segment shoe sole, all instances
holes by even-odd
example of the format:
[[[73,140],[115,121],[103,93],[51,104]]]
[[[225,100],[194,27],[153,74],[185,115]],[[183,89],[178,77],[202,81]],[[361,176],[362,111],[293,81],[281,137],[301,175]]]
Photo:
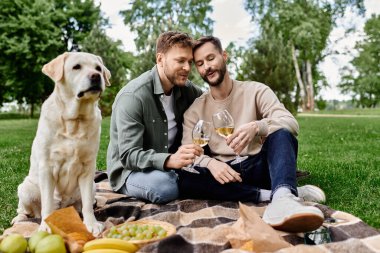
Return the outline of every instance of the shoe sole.
[[[317,229],[323,224],[324,218],[318,215],[310,214],[295,214],[285,219],[282,223],[276,224],[270,224],[274,229],[294,233],[307,232],[312,231]]]

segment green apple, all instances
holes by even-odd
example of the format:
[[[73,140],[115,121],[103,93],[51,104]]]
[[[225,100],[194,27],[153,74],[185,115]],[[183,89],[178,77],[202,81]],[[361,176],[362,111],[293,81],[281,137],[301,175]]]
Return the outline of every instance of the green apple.
[[[28,242],[30,252],[33,253],[35,252],[35,249],[40,240],[49,235],[49,233],[45,231],[38,231],[33,233]]]
[[[0,251],[6,253],[25,253],[27,248],[27,242],[25,238],[22,235],[18,234],[11,234],[3,239],[1,242],[0,247]]]
[[[53,234],[51,235],[45,236],[44,238],[39,241],[35,248],[35,252],[33,253],[66,253],[66,250],[64,241],[60,235]]]

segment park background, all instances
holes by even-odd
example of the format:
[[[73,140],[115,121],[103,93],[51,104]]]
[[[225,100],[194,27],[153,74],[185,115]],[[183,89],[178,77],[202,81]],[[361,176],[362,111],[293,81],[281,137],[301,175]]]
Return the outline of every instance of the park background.
[[[220,37],[229,54],[229,70],[236,79],[261,81],[271,87],[284,105],[295,115],[300,124],[298,167],[312,174],[300,184],[312,183],[325,189],[328,200],[326,204],[335,209],[352,213],[380,230],[380,177],[379,173],[380,119],[380,2],[375,0],[294,0],[290,1],[270,0],[244,1],[210,0],[176,1],[154,0],[116,1],[68,0],[1,0],[0,5],[0,139],[0,232],[10,226],[9,221],[16,215],[17,201],[17,186],[28,173],[30,150],[35,133],[41,104],[47,98],[54,88],[53,82],[41,72],[42,66],[65,51],[87,51],[101,56],[112,74],[112,86],[105,91],[99,104],[103,114],[101,147],[98,156],[97,169],[105,170],[105,156],[109,138],[109,117],[113,100],[117,92],[129,81],[152,67],[155,61],[154,47],[156,38],[162,31],[177,30],[187,32],[196,38],[204,34],[215,34],[213,29],[225,19],[226,29],[235,31],[236,39],[223,36],[223,29],[214,35]],[[190,79],[203,88],[207,87],[193,69]],[[237,17],[233,10],[237,6],[244,11],[244,15]],[[122,29],[116,22],[115,16],[123,21]],[[221,6],[228,11],[214,13]],[[244,24],[238,23],[239,17]]]

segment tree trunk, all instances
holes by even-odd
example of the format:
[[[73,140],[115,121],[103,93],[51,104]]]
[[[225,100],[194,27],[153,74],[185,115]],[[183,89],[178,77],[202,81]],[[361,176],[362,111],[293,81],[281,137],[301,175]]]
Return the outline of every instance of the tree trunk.
[[[308,110],[313,111],[314,111],[315,104],[314,101],[314,92],[312,76],[312,71],[311,64],[309,60],[307,60],[306,63],[306,67],[307,85],[307,106]]]
[[[33,118],[34,112],[34,103],[31,103],[30,114],[30,118]]]
[[[298,84],[300,91],[301,103],[301,107],[303,111],[307,110],[306,103],[307,103],[307,99],[306,90],[303,82],[302,79],[299,67],[295,49],[294,45],[291,46],[292,52],[292,57],[297,79]]]

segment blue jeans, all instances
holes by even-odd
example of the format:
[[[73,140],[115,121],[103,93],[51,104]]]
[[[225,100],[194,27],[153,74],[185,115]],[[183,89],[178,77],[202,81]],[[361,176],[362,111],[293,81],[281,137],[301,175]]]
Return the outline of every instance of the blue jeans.
[[[271,196],[280,187],[285,187],[291,190],[292,193],[297,196],[296,181],[296,164],[298,148],[298,143],[296,138],[288,131],[284,129],[281,129],[268,136],[263,145],[261,150],[258,154],[251,156],[239,164],[231,165],[231,161],[227,162],[235,171],[239,172],[243,181],[241,182],[233,182],[225,184],[221,184],[215,179],[207,168],[195,167],[201,174],[196,174],[185,171],[178,171],[179,177],[179,189],[181,198],[187,198],[208,199],[232,201],[247,201],[259,203],[260,189],[272,190]]]
[[[177,174],[173,171],[164,171],[153,169],[140,172],[142,171],[133,171],[128,177],[124,185],[119,192],[136,198],[151,201],[149,202],[160,204],[169,202],[178,198],[179,192],[177,182],[178,178]]]

